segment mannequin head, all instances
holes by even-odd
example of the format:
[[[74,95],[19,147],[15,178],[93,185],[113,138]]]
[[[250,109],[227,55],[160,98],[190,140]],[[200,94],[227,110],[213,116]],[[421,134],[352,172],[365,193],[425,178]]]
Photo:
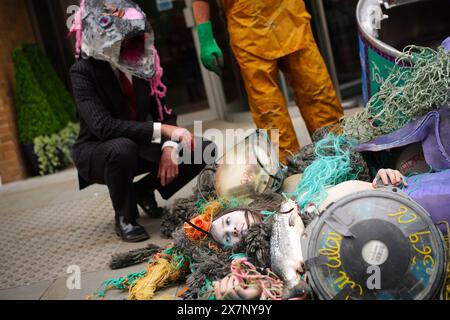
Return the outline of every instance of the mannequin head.
[[[211,227],[210,233],[214,240],[219,243],[223,248],[232,247],[241,241],[246,234],[248,230],[252,225],[261,221],[260,216],[257,214],[247,209],[242,209],[234,208],[224,212],[213,220]]]

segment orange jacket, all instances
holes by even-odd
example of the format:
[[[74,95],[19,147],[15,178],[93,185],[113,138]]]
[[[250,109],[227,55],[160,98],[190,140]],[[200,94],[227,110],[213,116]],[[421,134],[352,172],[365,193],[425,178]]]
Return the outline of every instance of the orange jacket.
[[[262,58],[269,60],[275,59],[289,54],[303,48],[304,44],[303,37],[310,21],[311,17],[307,11],[303,0],[222,0],[225,14],[227,18],[231,44]]]

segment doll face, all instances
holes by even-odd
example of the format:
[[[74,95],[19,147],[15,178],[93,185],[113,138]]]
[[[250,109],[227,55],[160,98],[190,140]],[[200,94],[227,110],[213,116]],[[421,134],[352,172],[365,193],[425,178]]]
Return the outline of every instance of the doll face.
[[[256,218],[249,211],[238,210],[226,214],[213,221],[212,226],[210,232],[213,238],[224,247],[232,247],[238,243],[246,234],[250,226],[257,222]]]

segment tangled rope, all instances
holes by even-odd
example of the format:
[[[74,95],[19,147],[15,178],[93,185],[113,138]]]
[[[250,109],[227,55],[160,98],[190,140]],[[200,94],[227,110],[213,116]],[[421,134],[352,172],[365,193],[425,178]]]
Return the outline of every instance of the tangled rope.
[[[288,196],[295,198],[294,199],[300,207],[303,214],[305,214],[306,209],[311,205],[318,207],[327,196],[326,187],[333,186],[345,181],[357,179],[359,172],[354,172],[352,168],[352,163],[350,154],[355,142],[348,139],[344,136],[337,136],[331,133],[327,137],[317,142],[315,150],[316,160],[305,169],[303,176],[296,190]]]
[[[248,261],[246,258],[232,260],[231,269],[231,273],[239,279],[240,283],[246,286],[258,286],[262,290],[260,300],[277,300],[281,299],[282,292],[283,288],[283,283],[278,277],[278,276],[269,269],[265,270],[266,274],[262,274],[257,270],[255,266]]]
[[[111,256],[111,260],[109,265],[112,270],[119,269],[138,264],[148,261],[153,255],[162,249],[158,246],[153,244],[148,244],[146,247],[132,250],[128,252],[117,253]]]
[[[174,246],[170,245],[169,247],[154,254],[149,263],[147,270],[140,272],[132,273],[124,277],[115,278],[107,280],[101,285],[100,289],[93,294],[103,299],[108,291],[113,288],[121,290],[129,290],[129,300],[151,300],[154,296],[156,291],[169,283],[179,280],[186,272],[191,262],[190,258],[185,256]]]
[[[145,276],[146,271],[140,271],[142,272],[131,273],[125,277],[121,277],[109,279],[102,283],[101,287],[93,294],[102,299],[104,299],[108,291],[115,288],[123,291],[128,290],[130,286],[134,285],[137,281],[139,279]],[[90,296],[87,297],[90,299]]]
[[[411,45],[406,47],[403,52],[395,61],[396,65],[381,87],[379,92],[372,96],[365,109],[343,120],[344,134],[361,142],[366,142],[377,136],[387,134],[399,129],[413,120],[420,117],[437,108],[450,102],[450,52],[441,46],[436,51],[430,48]],[[412,63],[413,67],[406,67]]]
[[[245,258],[238,258],[233,260],[230,267],[231,271],[230,276],[234,277],[237,281],[237,285],[233,289],[243,288],[244,289],[253,288],[261,292],[259,299],[262,300],[281,300],[284,285],[278,276],[269,269],[259,270]]]
[[[314,144],[310,144],[305,146],[301,148],[300,152],[292,156],[287,158],[288,174],[290,176],[296,174],[302,174],[308,166],[312,164],[316,159],[316,152]],[[357,173],[357,180],[369,182],[372,180],[370,174],[368,165],[361,153],[358,152],[352,148],[349,148],[350,152],[351,162],[352,168],[352,172]],[[335,150],[328,149],[322,151],[327,152],[327,156],[335,156]]]

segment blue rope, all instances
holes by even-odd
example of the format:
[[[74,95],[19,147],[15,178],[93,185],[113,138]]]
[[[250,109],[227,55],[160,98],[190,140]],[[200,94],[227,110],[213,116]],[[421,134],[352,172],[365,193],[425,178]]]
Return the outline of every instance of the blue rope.
[[[357,179],[357,173],[352,172],[351,155],[350,157],[351,148],[356,145],[356,141],[350,140],[344,136],[339,136],[329,133],[325,138],[317,142],[315,148],[316,159],[311,165],[306,168],[298,186],[295,191],[287,196],[293,198],[297,202],[303,214],[305,210],[311,203],[317,207],[324,201],[327,195],[326,187],[333,186],[345,181]]]

